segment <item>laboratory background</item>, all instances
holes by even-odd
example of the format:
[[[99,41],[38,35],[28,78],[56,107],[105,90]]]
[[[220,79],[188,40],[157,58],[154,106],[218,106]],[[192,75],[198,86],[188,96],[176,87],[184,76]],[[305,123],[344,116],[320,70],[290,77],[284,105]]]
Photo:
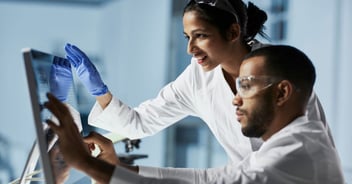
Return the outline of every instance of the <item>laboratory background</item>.
[[[86,52],[96,66],[111,92],[123,101],[133,107],[147,99],[155,97],[163,86],[174,79],[190,63],[190,56],[186,53],[187,42],[183,36],[182,11],[187,0],[21,0],[0,0],[0,110],[1,114],[0,127],[0,184],[9,183],[20,176],[32,145],[36,138],[28,89],[21,48],[29,47],[60,56],[65,57],[64,47],[66,43],[73,43]],[[315,90],[324,108],[341,159],[346,181],[352,184],[352,96],[352,59],[352,51],[350,46],[352,42],[352,0],[251,0],[259,7],[267,12],[268,18],[265,31],[270,39],[257,38],[263,42],[275,44],[287,44],[297,47],[306,53],[316,66],[317,76]],[[199,118],[188,117],[156,135],[140,140],[139,148],[135,147],[131,152],[126,153],[125,142],[116,143],[117,154],[134,154],[147,155],[147,158],[135,159],[135,164],[154,166],[189,167],[202,168],[224,165],[227,161],[226,154]],[[82,85],[76,83],[79,108],[84,121],[94,103],[94,98],[87,93]]]

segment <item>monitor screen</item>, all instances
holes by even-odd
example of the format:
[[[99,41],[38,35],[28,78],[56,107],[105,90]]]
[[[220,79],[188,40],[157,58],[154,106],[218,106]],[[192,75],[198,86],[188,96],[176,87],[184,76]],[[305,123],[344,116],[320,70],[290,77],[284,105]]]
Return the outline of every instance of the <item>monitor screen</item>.
[[[27,77],[28,87],[32,105],[33,119],[35,125],[37,141],[33,147],[32,153],[32,157],[29,156],[26,166],[28,168],[23,171],[21,178],[22,183],[28,183],[35,178],[41,178],[39,177],[34,177],[35,171],[39,171],[39,175],[44,178],[45,181],[40,181],[37,183],[61,183],[65,180],[65,183],[89,183],[90,179],[82,173],[72,168],[70,168],[65,164],[61,154],[57,145],[57,137],[49,128],[45,122],[46,119],[50,119],[55,120],[47,109],[43,108],[43,103],[47,100],[46,95],[50,90],[51,81],[50,76],[54,70],[51,68],[58,62],[62,61],[69,62],[64,58],[60,57],[37,50],[33,49],[23,49],[22,53],[23,53],[25,68]],[[76,115],[74,119],[81,132],[82,128],[80,117],[78,111],[76,111],[77,107],[77,98],[75,94],[75,89],[73,83],[69,90],[67,99],[65,102],[70,108],[71,113]],[[39,162],[35,157],[36,149],[39,155],[40,153]]]

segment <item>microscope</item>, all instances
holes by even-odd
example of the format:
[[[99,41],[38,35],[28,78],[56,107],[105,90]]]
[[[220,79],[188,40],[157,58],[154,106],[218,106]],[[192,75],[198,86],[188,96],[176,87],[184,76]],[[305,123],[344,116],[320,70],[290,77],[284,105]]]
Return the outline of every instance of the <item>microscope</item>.
[[[139,149],[141,141],[140,139],[131,140],[131,139],[126,138],[121,141],[125,144],[125,154],[118,154],[120,161],[124,163],[129,165],[133,165],[135,160],[139,159],[146,158],[149,156],[145,154],[129,154],[135,149],[133,148]]]

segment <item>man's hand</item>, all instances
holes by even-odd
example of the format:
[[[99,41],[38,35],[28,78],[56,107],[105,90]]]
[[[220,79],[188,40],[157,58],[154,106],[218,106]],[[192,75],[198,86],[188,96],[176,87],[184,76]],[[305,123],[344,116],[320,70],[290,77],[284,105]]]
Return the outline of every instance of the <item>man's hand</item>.
[[[59,138],[59,142],[60,150],[63,155],[65,161],[70,165],[76,168],[81,168],[82,166],[81,164],[85,162],[85,159],[90,157],[90,154],[88,150],[88,146],[83,142],[83,139],[67,107],[51,94],[47,94],[47,95],[49,101],[44,103],[44,106],[52,112],[55,117],[59,120],[59,125],[55,124],[52,120],[48,119],[46,121],[50,128],[57,134]]]
[[[88,144],[89,146],[90,151],[94,151],[96,148],[95,146],[97,145],[99,147],[100,151],[99,155],[96,157],[107,162],[113,165],[120,165],[120,161],[115,151],[112,141],[109,139],[96,132],[91,132],[88,136],[84,138],[84,142]]]
[[[88,149],[88,145],[84,143],[82,136],[81,136],[68,108],[56,98],[51,93],[47,94],[48,102],[45,102],[44,105],[59,121],[59,125],[48,119],[46,121],[49,127],[58,135],[59,147],[65,161],[69,165],[87,174],[99,183],[109,183],[114,170],[115,166],[105,161],[92,157]]]

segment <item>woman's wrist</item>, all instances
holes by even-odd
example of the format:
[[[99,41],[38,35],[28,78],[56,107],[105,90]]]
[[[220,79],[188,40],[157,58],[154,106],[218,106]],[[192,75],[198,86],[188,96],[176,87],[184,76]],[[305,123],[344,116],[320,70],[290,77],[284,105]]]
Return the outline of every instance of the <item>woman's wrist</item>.
[[[109,90],[106,94],[99,96],[96,97],[97,102],[98,102],[102,109],[104,109],[108,106],[112,99],[112,95]]]

